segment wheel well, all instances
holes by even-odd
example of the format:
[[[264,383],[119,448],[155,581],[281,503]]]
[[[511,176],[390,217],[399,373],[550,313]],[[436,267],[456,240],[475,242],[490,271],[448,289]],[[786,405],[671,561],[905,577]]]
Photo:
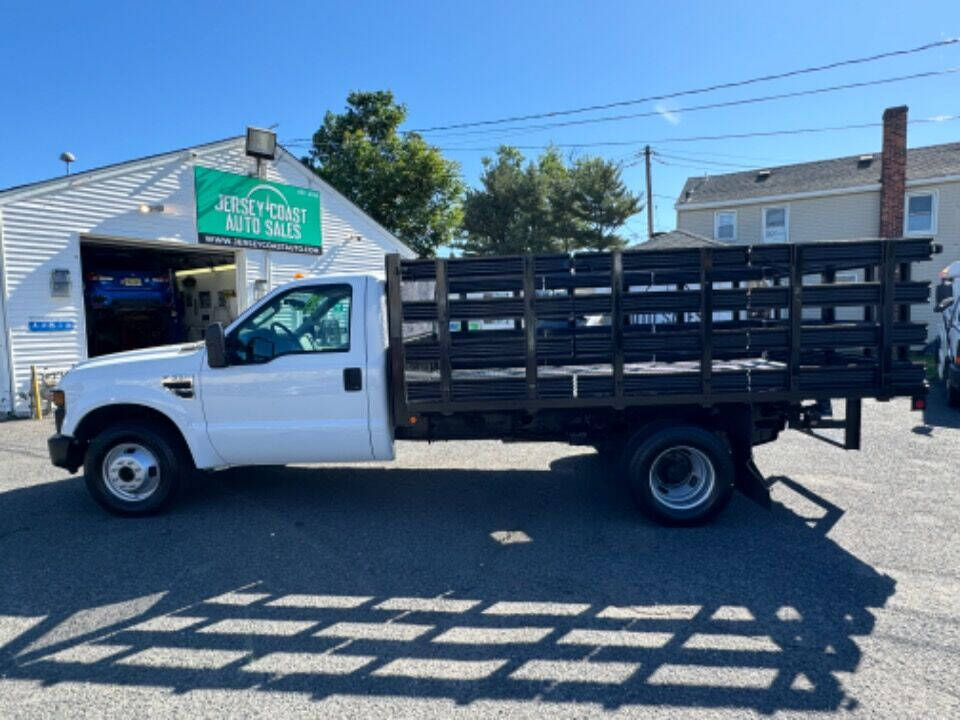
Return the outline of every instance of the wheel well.
[[[92,411],[85,416],[78,425],[74,433],[74,437],[85,446],[91,440],[104,430],[114,425],[125,422],[146,422],[164,429],[169,433],[170,437],[180,444],[180,448],[191,461],[193,456],[180,429],[167,415],[150,407],[133,404],[117,404],[102,407]]]

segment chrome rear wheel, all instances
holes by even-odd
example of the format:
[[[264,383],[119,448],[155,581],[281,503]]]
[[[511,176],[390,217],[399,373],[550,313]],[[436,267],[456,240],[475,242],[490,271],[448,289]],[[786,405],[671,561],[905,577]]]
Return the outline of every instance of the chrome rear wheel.
[[[650,467],[649,478],[650,490],[656,501],[673,510],[691,510],[709,499],[714,489],[716,474],[712,463],[706,454],[696,448],[688,446],[677,446],[663,450],[654,460]]]

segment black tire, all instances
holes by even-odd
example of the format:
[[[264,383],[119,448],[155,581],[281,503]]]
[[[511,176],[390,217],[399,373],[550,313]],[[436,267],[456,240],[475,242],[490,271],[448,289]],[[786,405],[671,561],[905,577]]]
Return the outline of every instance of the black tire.
[[[948,384],[946,388],[947,390],[947,395],[948,405],[953,408],[960,408],[960,388]]]
[[[635,503],[642,512],[659,523],[667,525],[691,525],[702,524],[717,515],[727,504],[732,496],[734,475],[733,458],[728,444],[715,434],[695,425],[684,424],[657,425],[640,432],[626,446],[621,464],[621,471],[628,484]],[[687,506],[676,500],[665,499],[675,487],[686,491],[688,483],[692,489]],[[674,467],[689,468],[683,481],[663,478]],[[656,462],[656,471],[650,474]],[[699,466],[703,472],[696,472]]]
[[[960,407],[960,388],[951,385],[949,381],[950,375],[951,363],[949,357],[943,361],[941,377],[946,391],[948,406],[955,408]]]
[[[89,492],[96,502],[111,513],[127,516],[143,516],[157,513],[169,507],[179,494],[186,476],[192,469],[192,462],[181,441],[161,426],[146,421],[119,425],[105,429],[91,441],[86,452],[84,466],[85,481]],[[119,455],[124,455],[123,444],[132,448],[138,446],[148,451],[155,462],[155,474],[148,467],[146,475],[151,478],[156,477],[156,487],[142,498],[126,499],[112,490],[105,477],[104,462],[108,455],[116,449]]]

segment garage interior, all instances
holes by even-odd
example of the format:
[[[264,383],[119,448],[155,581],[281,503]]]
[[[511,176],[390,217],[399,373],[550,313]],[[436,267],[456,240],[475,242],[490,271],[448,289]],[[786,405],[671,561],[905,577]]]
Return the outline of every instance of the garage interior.
[[[88,357],[154,346],[202,340],[205,327],[213,322],[230,323],[238,314],[236,255],[226,250],[165,248],[84,238],[81,242],[81,256]]]

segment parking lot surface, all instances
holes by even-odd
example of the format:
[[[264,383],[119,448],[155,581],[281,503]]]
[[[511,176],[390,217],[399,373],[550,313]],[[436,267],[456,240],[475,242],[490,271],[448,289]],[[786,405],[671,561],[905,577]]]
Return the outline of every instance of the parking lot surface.
[[[553,444],[450,443],[400,444],[396,462],[379,466],[233,470],[198,478],[170,514],[142,520],[109,517],[88,498],[82,480],[50,466],[44,451],[49,422],[19,421],[0,424],[0,717],[225,716],[435,718],[476,717],[732,717],[755,716],[960,717],[960,490],[960,413],[947,409],[938,387],[925,413],[910,413],[907,401],[865,404],[863,451],[845,452],[792,431],[757,451],[757,465],[776,481],[772,512],[738,496],[710,526],[667,530],[641,518],[593,451]]]

